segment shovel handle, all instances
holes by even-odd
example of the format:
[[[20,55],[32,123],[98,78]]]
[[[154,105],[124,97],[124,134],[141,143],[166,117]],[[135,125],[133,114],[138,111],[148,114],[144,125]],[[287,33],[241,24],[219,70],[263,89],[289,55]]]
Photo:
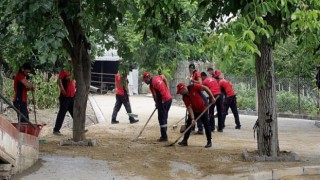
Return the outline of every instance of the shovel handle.
[[[174,124],[173,126],[177,126],[181,121],[185,119],[185,117],[183,117],[180,119],[175,123]]]
[[[192,123],[188,128],[187,126],[187,130],[186,128],[183,133],[172,143],[167,146],[171,146],[177,143],[180,138],[185,135],[186,132],[194,126]],[[209,108],[210,107],[212,107],[210,106],[214,104],[212,103],[210,104],[206,107],[206,108],[195,120],[196,123]]]
[[[154,109],[154,110],[147,121],[144,126],[139,133],[133,140],[133,141],[138,139],[141,135],[148,123],[152,117],[155,112],[157,108]]]
[[[35,100],[34,89],[32,92],[32,96],[34,109],[35,122],[37,125],[36,111]]]
[[[188,126],[186,130],[185,128],[185,131],[172,143],[167,146],[172,146],[176,144],[181,137],[184,136],[187,131],[191,129],[194,125],[192,123],[189,127]],[[210,103],[205,109],[195,120],[196,123],[202,116],[214,103]],[[219,96],[215,99],[217,99],[221,96]]]

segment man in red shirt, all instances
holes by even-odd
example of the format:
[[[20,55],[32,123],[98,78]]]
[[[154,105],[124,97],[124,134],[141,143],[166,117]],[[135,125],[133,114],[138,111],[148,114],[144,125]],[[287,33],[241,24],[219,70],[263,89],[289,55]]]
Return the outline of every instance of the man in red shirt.
[[[192,62],[189,66],[190,78],[190,84],[196,84],[194,83],[202,84],[202,81],[200,72],[197,71],[194,64]],[[204,134],[203,131],[203,125],[201,121],[198,121],[197,123],[197,127],[198,129],[197,134],[203,135]],[[192,129],[193,133],[195,130],[195,125]]]
[[[115,77],[116,93],[116,102],[113,110],[111,123],[113,124],[117,124],[120,122],[116,120],[117,115],[123,103],[127,113],[132,113],[131,107],[129,99],[128,85],[127,74],[124,72],[121,73],[121,74],[118,72]],[[129,117],[130,123],[132,124],[138,122],[139,120],[134,119],[134,117]]]
[[[34,91],[34,87],[32,83],[27,80],[27,76],[31,71],[31,67],[29,63],[25,63],[19,70],[19,71],[14,78],[14,94],[13,103],[16,108],[26,117],[27,117],[28,119],[27,119],[23,118],[20,119],[20,117],[19,113],[17,113],[18,117],[18,120],[23,123],[28,121],[28,120],[29,118],[28,114],[27,103],[27,91],[31,90]]]
[[[218,79],[221,90],[225,95],[224,105],[223,110],[223,128],[221,129],[218,128],[218,131],[222,132],[224,127],[225,120],[228,113],[229,107],[230,107],[235,119],[235,125],[236,123],[235,129],[240,129],[241,127],[239,116],[237,108],[236,94],[231,83],[227,80],[226,80],[221,72],[222,71],[216,70],[215,73],[215,77]]]
[[[53,130],[53,134],[58,135],[62,135],[60,131],[61,128],[64,121],[65,116],[68,111],[73,119],[73,110],[75,91],[75,80],[72,79],[71,76],[72,75],[70,71],[73,71],[70,69],[68,70],[61,70],[57,81],[60,90],[59,103],[59,110],[56,119],[55,125]],[[72,61],[69,57],[67,67],[72,67]]]
[[[189,71],[191,76],[190,79],[190,84],[195,83],[201,84],[202,82],[200,71],[199,73],[195,68],[195,66],[192,62],[189,66]]]
[[[219,83],[218,82],[215,78],[211,77],[207,77],[207,73],[203,72],[201,74],[203,85],[209,88],[209,89],[215,98],[216,100],[215,104],[212,105],[209,109],[209,120],[212,133],[215,129],[215,125],[214,112],[215,105],[217,107],[218,123],[218,129],[222,129],[223,125],[222,108],[222,104],[221,97],[217,98],[219,96],[221,96],[221,92]]]
[[[201,113],[205,110],[208,105],[207,99],[202,92],[202,91],[206,91],[206,92],[209,96],[210,101],[214,103],[215,102],[215,98],[213,96],[211,92],[207,87],[197,83],[187,86],[183,83],[179,83],[177,86],[177,94],[181,94],[185,105],[189,114],[187,122],[187,128],[192,125],[194,126],[196,122],[195,119],[198,118]],[[208,111],[206,111],[200,118],[198,121],[202,121],[204,127],[207,140],[207,145],[206,143],[205,148],[207,148],[212,147],[211,136],[211,130],[210,125],[208,119]],[[182,146],[187,146],[188,144],[187,142],[191,132],[190,128],[185,134],[183,139],[181,142],[177,143]]]
[[[209,75],[210,73],[210,77],[214,77],[214,69],[212,68],[208,68],[207,71]]]
[[[156,108],[158,109],[158,119],[160,127],[161,137],[157,140],[160,142],[164,141],[168,141],[167,130],[167,123],[168,115],[171,105],[172,101],[172,97],[168,88],[166,79],[163,75],[159,75],[151,77],[150,73],[148,72],[144,72],[143,75],[143,81],[147,84],[148,84],[153,97],[156,104]]]

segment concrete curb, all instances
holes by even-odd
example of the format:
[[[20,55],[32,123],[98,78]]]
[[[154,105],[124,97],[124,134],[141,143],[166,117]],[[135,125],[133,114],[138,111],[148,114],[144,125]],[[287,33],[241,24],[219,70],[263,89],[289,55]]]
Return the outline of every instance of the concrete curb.
[[[92,95],[89,94],[88,98],[95,113],[98,123],[106,123],[106,121],[101,111],[101,110],[92,96]]]
[[[277,113],[277,117],[286,118],[300,119],[313,120],[320,120],[320,117],[318,116],[314,116],[299,114],[291,114],[281,113]],[[256,111],[240,110],[238,110],[239,114],[246,115],[251,115],[256,116],[258,115]]]
[[[281,169],[275,169],[269,172],[259,172],[248,176],[248,180],[253,180],[276,179],[274,180],[279,179],[286,176],[292,176],[311,175],[320,175],[320,166],[306,166],[302,167],[296,167]]]
[[[268,161],[287,161],[285,162],[294,161],[299,161],[300,159],[299,157],[296,153],[292,152],[288,152],[291,154],[282,156],[274,157],[270,157],[265,155],[263,156],[255,156],[251,157],[249,156],[249,152],[246,150],[243,151],[243,156],[245,161],[261,161],[259,162]]]

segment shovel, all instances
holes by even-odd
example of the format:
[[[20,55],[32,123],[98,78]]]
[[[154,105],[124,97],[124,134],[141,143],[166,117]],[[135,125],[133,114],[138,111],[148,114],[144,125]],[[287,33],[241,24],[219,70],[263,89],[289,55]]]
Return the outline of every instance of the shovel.
[[[155,112],[157,108],[154,109],[154,110],[147,121],[144,126],[139,133],[134,139],[131,140],[134,141],[138,140],[138,139],[141,135],[148,123],[152,117]]]
[[[176,144],[181,137],[185,135],[186,132],[194,126],[194,125],[191,124],[187,129],[185,129],[183,133],[172,143],[168,145],[165,146],[172,146]],[[202,116],[211,106],[212,105],[214,104],[212,103],[210,104],[206,107],[206,108],[195,120],[196,123]]]
[[[183,120],[186,118],[184,117],[179,120],[174,124],[173,125],[173,130],[175,130],[176,129],[178,124]]]

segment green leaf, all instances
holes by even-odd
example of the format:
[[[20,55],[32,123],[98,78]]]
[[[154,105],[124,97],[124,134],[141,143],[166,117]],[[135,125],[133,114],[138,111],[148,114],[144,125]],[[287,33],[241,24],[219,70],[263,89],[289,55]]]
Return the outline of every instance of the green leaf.
[[[243,37],[244,35],[244,38],[248,37],[251,41],[254,41],[255,40],[255,36],[253,32],[251,30],[247,30],[246,32],[245,30]]]

